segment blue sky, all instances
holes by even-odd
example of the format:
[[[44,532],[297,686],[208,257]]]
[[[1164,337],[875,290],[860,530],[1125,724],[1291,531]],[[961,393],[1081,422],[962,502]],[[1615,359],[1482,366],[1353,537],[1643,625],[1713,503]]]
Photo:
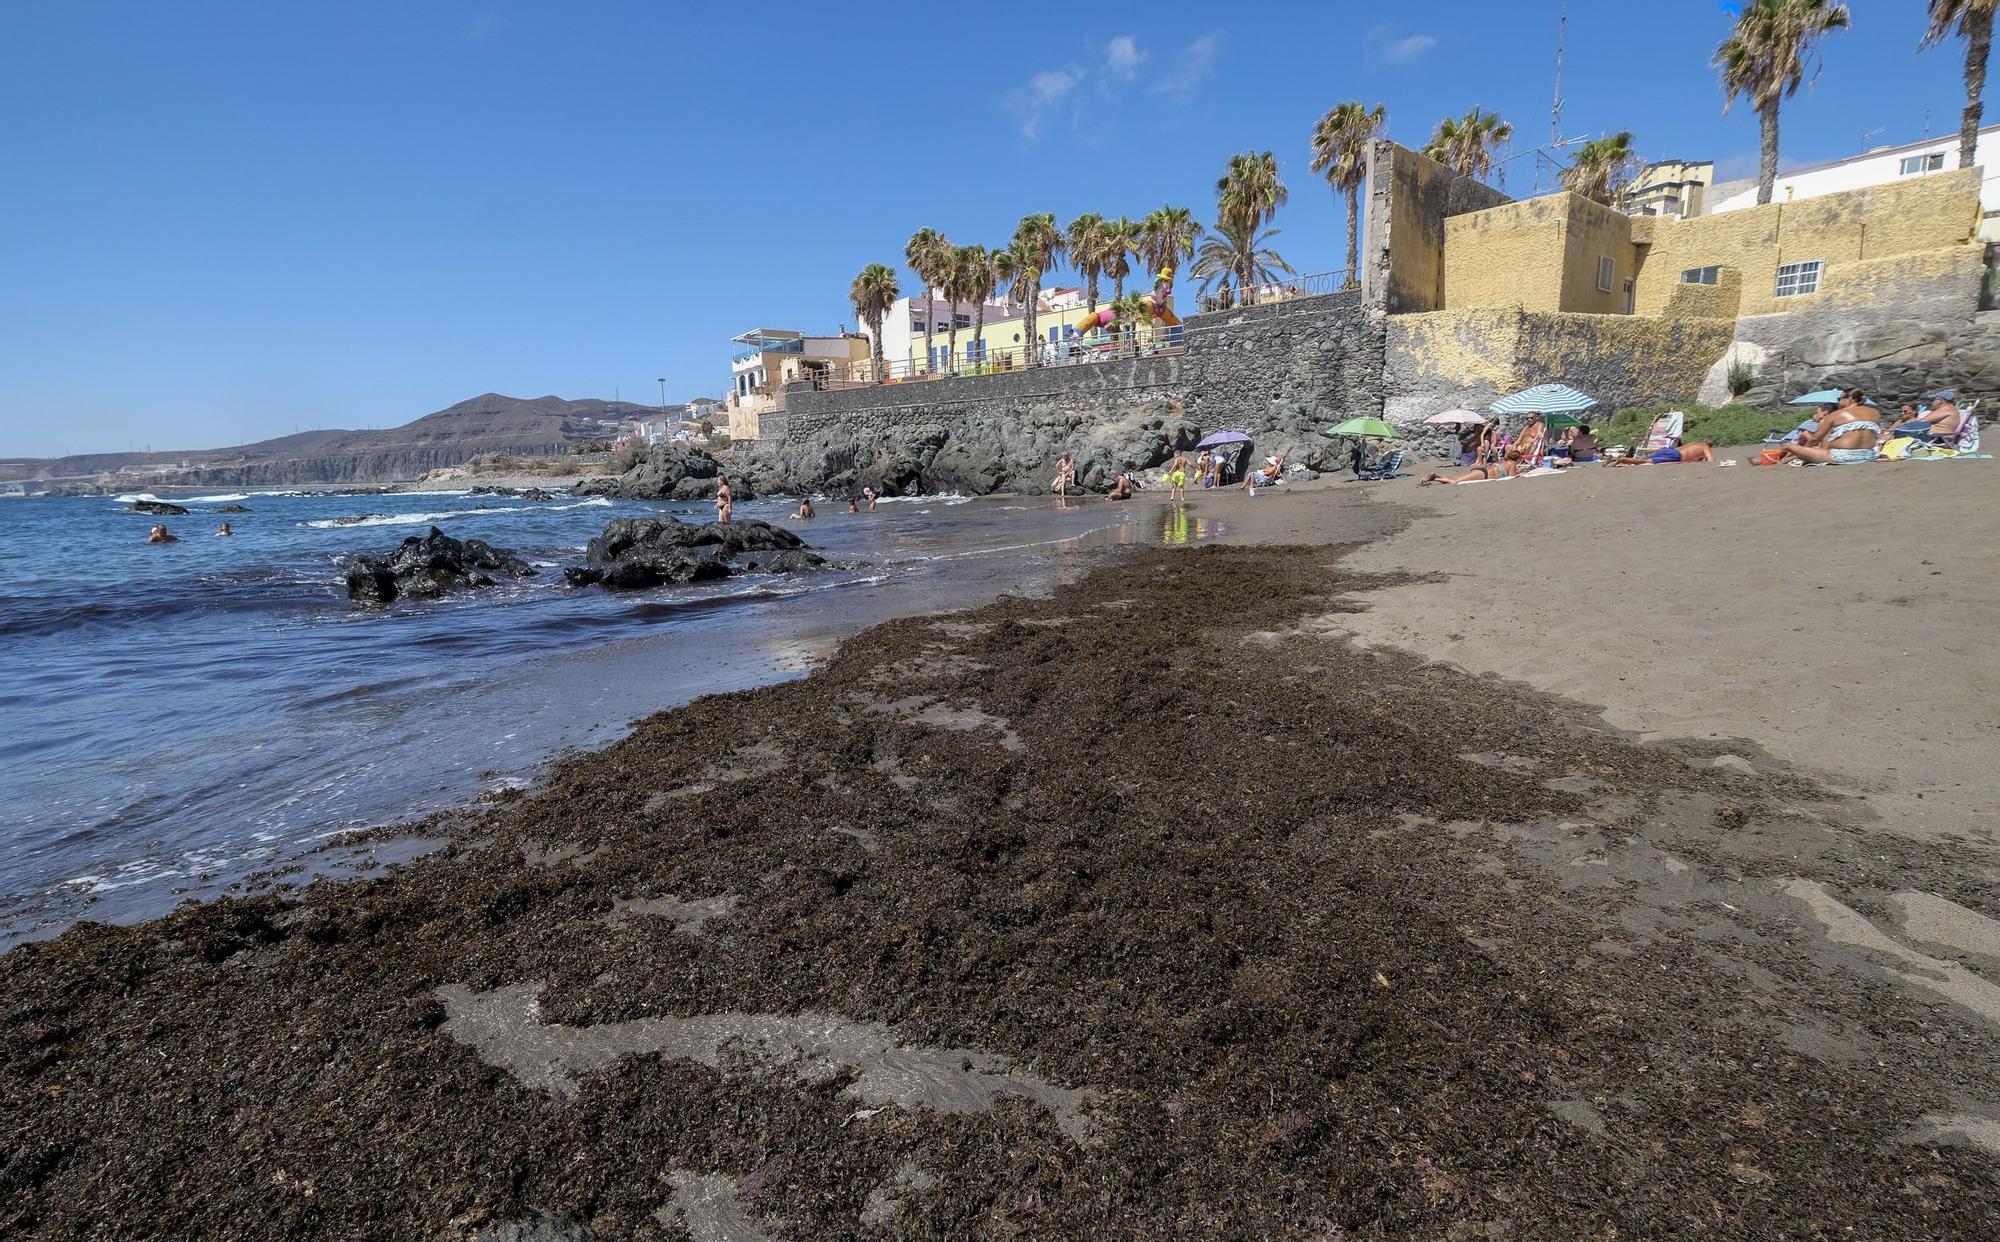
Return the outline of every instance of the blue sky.
[[[1272,147],[1292,190],[1277,247],[1303,273],[1343,264],[1342,207],[1307,168],[1310,125],[1334,101],[1386,102],[1392,138],[1417,146],[1440,116],[1481,104],[1517,124],[1517,153],[1547,141],[1558,3],[1185,4],[1007,9],[691,5],[581,0],[573,3],[123,4],[15,0],[0,15],[0,454],[214,446],[312,427],[393,425],[483,391],[656,400],[661,374],[677,399],[723,387],[732,334],[757,325],[827,331],[852,319],[845,288],[867,261],[899,262],[908,234],[927,224],[962,242],[1002,242],[1025,212],[1139,214],[1170,201],[1211,219],[1214,181],[1232,151]],[[1724,117],[1709,59],[1730,18],[1708,0],[1571,3],[1563,132],[1633,131],[1644,156],[1717,159],[1724,177],[1755,173],[1757,119],[1741,106]],[[1785,161],[1816,161],[1957,126],[1961,47],[1916,55],[1923,6],[1907,0],[1857,0],[1854,29],[1827,41],[1819,86],[1786,107]],[[1532,191],[1534,156],[1507,165],[1507,189]]]

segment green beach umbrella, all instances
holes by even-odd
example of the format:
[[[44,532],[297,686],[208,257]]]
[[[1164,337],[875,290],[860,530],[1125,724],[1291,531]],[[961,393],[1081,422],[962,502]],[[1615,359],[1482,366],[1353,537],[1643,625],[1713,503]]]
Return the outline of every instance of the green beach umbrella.
[[[1361,417],[1349,419],[1329,429],[1327,434],[1337,436],[1350,436],[1368,438],[1395,438],[1397,433],[1382,419],[1370,417]]]

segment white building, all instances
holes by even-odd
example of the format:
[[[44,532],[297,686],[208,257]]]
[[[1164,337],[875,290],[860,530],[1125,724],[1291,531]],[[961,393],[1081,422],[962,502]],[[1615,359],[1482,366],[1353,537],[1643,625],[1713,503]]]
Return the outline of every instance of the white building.
[[[1773,188],[1772,202],[1781,203],[1892,182],[1904,178],[1954,169],[1958,166],[1959,135],[1955,132],[1917,142],[1877,148],[1856,156],[1780,171]],[[1707,194],[1704,214],[1716,214],[1757,206],[1757,186],[1755,180],[1714,185]],[[1974,164],[2000,167],[2000,124],[1979,130]],[[1982,211],[1989,216],[2000,211],[2000,179],[1988,178],[1982,181],[1980,196]]]
[[[891,363],[912,357],[911,344],[924,338],[927,323],[933,324],[933,335],[944,336],[952,326],[953,317],[960,331],[972,328],[979,308],[976,303],[947,301],[941,298],[931,299],[920,296],[899,298],[885,314],[882,323],[883,348],[882,357]],[[986,304],[984,320],[989,325],[1020,316],[1020,311],[1004,299],[996,298]],[[861,333],[869,336],[867,325],[862,324]]]

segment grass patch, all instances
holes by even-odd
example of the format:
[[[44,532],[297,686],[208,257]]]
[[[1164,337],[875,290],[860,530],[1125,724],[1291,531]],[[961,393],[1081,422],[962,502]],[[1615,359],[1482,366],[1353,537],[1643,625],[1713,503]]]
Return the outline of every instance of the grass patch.
[[[1691,402],[1663,402],[1622,408],[1614,412],[1607,422],[1594,426],[1595,439],[1606,445],[1628,442],[1643,434],[1658,415],[1677,408],[1685,414],[1684,440],[1704,441],[1723,446],[1759,444],[1771,430],[1788,430],[1804,419],[1810,411],[1802,406],[1796,413],[1766,411],[1738,404],[1713,407]]]

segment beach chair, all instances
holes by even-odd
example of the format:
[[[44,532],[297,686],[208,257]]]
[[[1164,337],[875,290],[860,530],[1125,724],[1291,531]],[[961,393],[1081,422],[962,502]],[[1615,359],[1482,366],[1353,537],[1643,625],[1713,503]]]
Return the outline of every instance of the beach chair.
[[[1402,449],[1395,449],[1376,462],[1363,468],[1356,476],[1359,481],[1382,481],[1410,476],[1400,471],[1406,456],[1406,451]]]
[[[1669,446],[1683,434],[1685,415],[1680,411],[1669,411],[1657,417],[1646,433],[1632,444],[1628,453],[1633,456],[1644,456]]]

